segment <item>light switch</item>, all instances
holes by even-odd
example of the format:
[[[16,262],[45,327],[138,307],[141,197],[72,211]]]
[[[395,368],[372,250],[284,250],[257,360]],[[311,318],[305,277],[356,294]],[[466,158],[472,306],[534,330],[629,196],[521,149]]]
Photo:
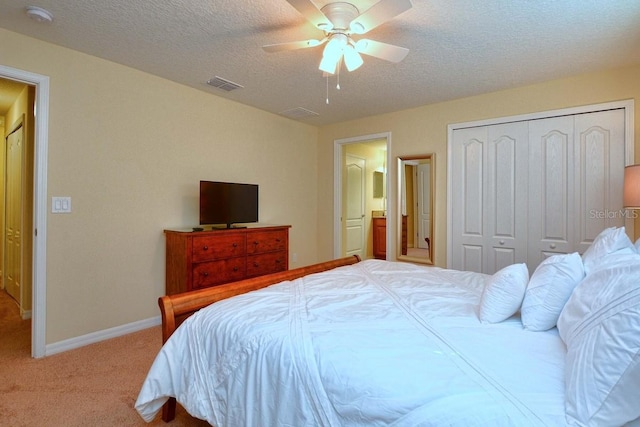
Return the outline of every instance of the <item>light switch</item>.
[[[71,213],[71,197],[52,197],[52,213]]]

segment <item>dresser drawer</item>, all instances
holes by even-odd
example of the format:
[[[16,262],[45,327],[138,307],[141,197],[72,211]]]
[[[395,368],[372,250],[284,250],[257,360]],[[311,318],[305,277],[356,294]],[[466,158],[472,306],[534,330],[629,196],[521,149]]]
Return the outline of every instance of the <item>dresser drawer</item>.
[[[218,235],[214,235],[197,237],[193,238],[192,257],[193,263],[198,262],[233,257],[246,255],[246,240],[244,234]]]
[[[271,231],[266,231],[252,232],[247,234],[247,254],[254,254],[285,250],[287,249],[288,244],[288,234],[287,230],[275,230]]]
[[[253,277],[276,272],[283,271],[288,269],[288,256],[287,251],[279,251],[264,254],[247,256],[247,260],[246,271],[247,277]]]
[[[232,258],[224,260],[205,262],[194,265],[193,270],[192,289],[199,289],[240,280],[245,277],[246,269],[245,258]]]

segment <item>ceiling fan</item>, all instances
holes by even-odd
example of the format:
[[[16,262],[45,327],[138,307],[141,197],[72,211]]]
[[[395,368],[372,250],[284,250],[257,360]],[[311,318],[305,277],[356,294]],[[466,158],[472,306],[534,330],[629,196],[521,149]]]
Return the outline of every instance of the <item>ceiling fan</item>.
[[[412,7],[411,0],[381,0],[362,14],[355,5],[347,2],[331,2],[319,9],[311,0],[287,0],[292,6],[317,28],[324,32],[324,38],[266,45],[262,48],[268,52],[276,52],[316,47],[326,43],[319,69],[328,74],[336,74],[342,59],[348,71],[352,71],[358,68],[364,63],[360,53],[392,62],[399,62],[405,58],[409,51],[405,48],[363,38],[355,41],[354,37],[364,34],[376,27],[406,11]]]

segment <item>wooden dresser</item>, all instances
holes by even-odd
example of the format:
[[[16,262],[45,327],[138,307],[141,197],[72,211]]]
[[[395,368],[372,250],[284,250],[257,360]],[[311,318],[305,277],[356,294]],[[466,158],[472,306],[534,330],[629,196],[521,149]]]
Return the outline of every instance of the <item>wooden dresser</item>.
[[[245,228],[199,231],[181,230],[165,230],[166,244],[166,278],[165,283],[167,295],[204,288],[280,271],[288,270],[288,237],[289,225],[256,225]]]

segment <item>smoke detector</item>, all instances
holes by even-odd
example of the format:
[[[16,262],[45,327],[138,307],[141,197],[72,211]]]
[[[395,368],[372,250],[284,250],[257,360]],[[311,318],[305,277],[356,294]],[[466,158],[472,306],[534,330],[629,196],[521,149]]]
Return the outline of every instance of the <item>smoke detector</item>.
[[[42,8],[35,6],[27,6],[25,10],[26,15],[33,20],[37,22],[44,23],[51,23],[53,20],[53,15],[48,11]]]

